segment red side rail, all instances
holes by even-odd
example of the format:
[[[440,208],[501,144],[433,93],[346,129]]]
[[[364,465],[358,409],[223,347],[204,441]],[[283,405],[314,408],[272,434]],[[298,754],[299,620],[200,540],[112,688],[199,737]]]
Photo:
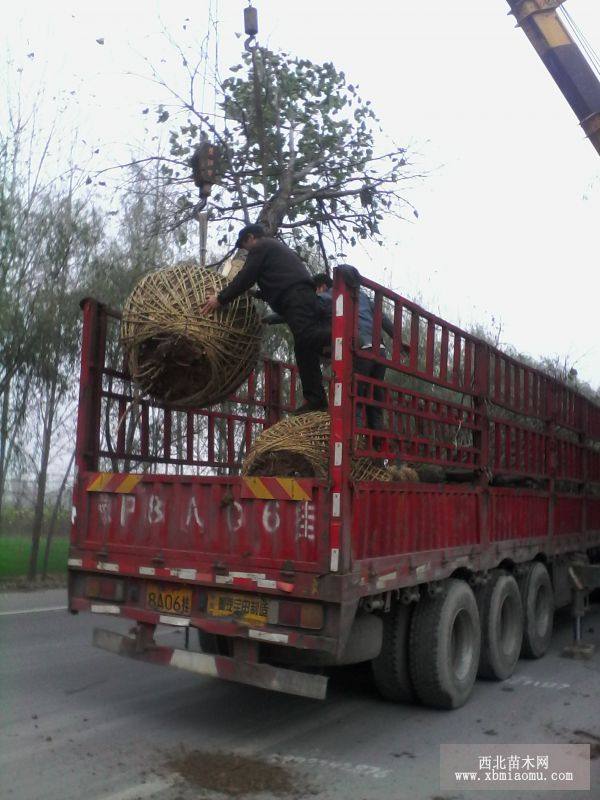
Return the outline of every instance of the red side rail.
[[[360,562],[362,578],[359,595],[444,577],[457,568],[488,569],[508,558],[516,562],[600,545],[600,408],[570,386],[512,357],[396,294],[363,277],[360,290],[371,298],[374,319],[372,348],[364,350],[358,348],[358,288],[350,288],[338,273],[335,280],[333,322],[332,484],[331,569],[348,570],[352,562]],[[352,458],[384,459],[388,462],[436,469],[441,477],[427,483],[353,483],[349,477]],[[382,366],[385,377],[378,379],[353,372],[353,359]],[[365,409],[379,407],[385,420],[381,429],[370,429]],[[393,325],[394,339],[385,344],[380,325],[385,314]]]

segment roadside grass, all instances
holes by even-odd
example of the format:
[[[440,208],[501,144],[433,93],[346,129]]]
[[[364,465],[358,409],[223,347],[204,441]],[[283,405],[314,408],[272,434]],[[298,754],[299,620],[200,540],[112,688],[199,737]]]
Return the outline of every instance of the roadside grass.
[[[31,541],[27,537],[13,536],[0,536],[0,579],[13,578],[26,575],[28,569],[31,546]],[[48,574],[66,573],[69,542],[68,537],[55,537],[51,544],[48,567]],[[41,540],[40,545],[40,551],[38,557],[38,574],[42,571],[45,546],[45,540]]]

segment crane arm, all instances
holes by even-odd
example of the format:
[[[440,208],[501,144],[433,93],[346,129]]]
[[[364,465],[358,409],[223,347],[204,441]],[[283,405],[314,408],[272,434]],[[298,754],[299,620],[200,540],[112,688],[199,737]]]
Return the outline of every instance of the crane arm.
[[[513,15],[535,49],[578,118],[587,136],[600,155],[600,81],[559,16],[558,9],[565,0],[507,0]]]

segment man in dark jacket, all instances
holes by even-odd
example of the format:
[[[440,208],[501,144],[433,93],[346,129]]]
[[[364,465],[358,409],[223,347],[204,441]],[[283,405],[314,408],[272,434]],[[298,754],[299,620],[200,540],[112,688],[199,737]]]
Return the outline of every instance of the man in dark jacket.
[[[288,325],[294,337],[295,356],[304,397],[304,404],[297,409],[296,413],[327,409],[328,405],[323,383],[320,361],[320,356],[324,348],[331,344],[331,328],[321,315],[312,278],[307,268],[297,254],[283,243],[266,235],[263,227],[257,224],[244,227],[239,234],[235,247],[246,249],[248,253],[245,265],[228,286],[216,295],[210,296],[200,311],[207,316],[258,284],[261,296]]]

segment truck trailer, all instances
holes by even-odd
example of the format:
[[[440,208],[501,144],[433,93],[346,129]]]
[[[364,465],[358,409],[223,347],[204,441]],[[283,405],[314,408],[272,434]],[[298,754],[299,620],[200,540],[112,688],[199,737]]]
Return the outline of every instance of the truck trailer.
[[[585,610],[586,586],[573,584],[576,569],[591,570],[600,557],[600,407],[573,387],[451,324],[396,293],[360,276],[358,283],[336,269],[334,278],[329,403],[332,423],[327,478],[298,475],[241,476],[239,468],[255,437],[297,406],[297,374],[293,365],[264,358],[233,397],[213,408],[181,408],[139,395],[124,365],[118,342],[119,313],[92,299],[83,300],[83,334],[73,516],[69,561],[69,610],[124,617],[133,625],[129,635],[98,627],[93,635],[95,645],[122,656],[312,698],[324,698],[331,666],[370,662],[374,681],[384,698],[442,708],[457,708],[467,700],[477,677],[499,681],[510,677],[520,657],[542,658],[551,643],[554,611],[578,593],[580,614]],[[353,481],[350,465],[359,458],[413,466],[421,481]],[[375,308],[372,348],[358,349],[358,292],[367,292]],[[158,625],[176,626],[197,637],[201,648],[170,648],[154,640]],[[385,367],[383,381],[355,371],[357,357]],[[366,406],[379,405],[385,422],[381,430],[367,428]],[[381,340],[382,315],[393,319],[394,335],[387,348]]]

